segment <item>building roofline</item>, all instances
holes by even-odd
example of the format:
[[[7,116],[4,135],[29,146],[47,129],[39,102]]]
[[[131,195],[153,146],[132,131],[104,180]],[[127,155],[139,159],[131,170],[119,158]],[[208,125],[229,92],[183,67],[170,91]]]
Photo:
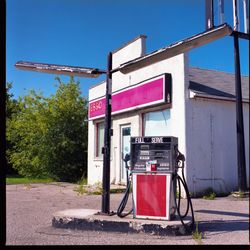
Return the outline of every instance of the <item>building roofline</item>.
[[[218,96],[206,94],[196,93],[195,91],[191,90],[190,89],[190,93],[189,98],[194,99],[209,99],[225,101],[236,102],[236,98],[234,97],[228,97]],[[249,99],[242,98],[242,102],[245,103],[249,103]]]
[[[117,52],[130,44],[137,40],[141,38],[147,38],[147,36],[142,34],[138,36],[124,44],[120,47],[112,51],[113,54]]]
[[[99,85],[100,85],[106,82],[106,80],[104,80],[100,82],[93,85],[89,87],[89,90],[98,86]]]
[[[208,71],[217,72],[228,74],[235,75],[235,73],[233,72],[229,72],[216,69],[201,68],[197,66],[193,66],[189,65],[189,68],[193,69],[204,70]],[[241,73],[241,77],[249,77],[249,75],[242,75]]]

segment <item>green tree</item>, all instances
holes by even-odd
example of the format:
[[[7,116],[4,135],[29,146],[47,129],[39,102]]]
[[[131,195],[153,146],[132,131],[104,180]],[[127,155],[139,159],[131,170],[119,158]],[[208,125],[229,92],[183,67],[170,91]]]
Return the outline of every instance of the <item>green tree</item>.
[[[88,140],[87,135],[88,128],[87,127],[87,119],[88,115],[87,106],[87,100],[80,96],[80,91],[79,82],[75,83],[72,76],[68,85],[61,82],[60,78],[56,78],[60,84],[55,95],[48,100],[49,115],[49,119],[48,123],[50,124],[48,132],[47,146],[50,148],[49,158],[47,158],[47,165],[50,171],[51,176],[58,178],[61,180],[75,180],[82,176],[87,174],[87,144]]]
[[[34,91],[30,91],[30,94],[20,99],[20,111],[10,123],[7,129],[7,138],[16,145],[8,152],[9,160],[21,175],[33,177],[51,177],[57,180],[70,181],[75,181],[87,173],[87,163],[86,159],[87,143],[87,102],[85,98],[81,97],[79,82],[75,82],[72,76],[68,84],[61,82],[60,78],[56,78],[59,84],[56,94],[46,98]]]
[[[6,127],[8,127],[11,120],[19,111],[19,105],[18,101],[13,98],[14,95],[11,92],[12,84],[11,82],[7,82],[6,87]],[[7,166],[7,174],[15,174],[17,173],[14,168],[13,170],[12,164],[9,161],[7,156],[6,154]],[[14,146],[12,142],[6,138],[6,152],[12,148]]]

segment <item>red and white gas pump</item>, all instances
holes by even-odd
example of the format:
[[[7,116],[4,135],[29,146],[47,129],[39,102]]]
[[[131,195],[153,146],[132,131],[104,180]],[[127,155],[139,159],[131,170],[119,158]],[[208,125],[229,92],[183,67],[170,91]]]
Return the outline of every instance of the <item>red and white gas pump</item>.
[[[185,159],[184,155],[179,152],[178,147],[178,138],[174,137],[131,137],[131,150],[130,155],[126,155],[124,160],[126,164],[127,172],[129,168],[127,163],[130,161],[130,175],[128,179],[127,186],[124,196],[117,210],[117,215],[120,217],[124,217],[133,212],[133,218],[148,219],[172,220],[177,213],[182,223],[186,228],[186,225],[183,220],[187,215],[190,207],[191,208],[192,218],[190,225],[192,228],[194,225],[194,216],[192,204],[187,185],[184,176],[184,163]],[[187,196],[187,208],[185,214],[180,214],[181,183],[183,186]],[[131,184],[132,182],[132,193],[133,207],[128,213],[123,213],[128,199]],[[182,168],[182,179],[177,172],[178,168]],[[179,194],[177,199],[176,195],[176,189],[177,185],[179,189]]]
[[[131,137],[131,164],[133,195],[133,217],[137,218],[171,220],[174,216],[176,209],[176,205],[174,201],[175,193],[173,178],[173,174],[176,170],[176,160],[178,143],[178,139],[175,137]]]

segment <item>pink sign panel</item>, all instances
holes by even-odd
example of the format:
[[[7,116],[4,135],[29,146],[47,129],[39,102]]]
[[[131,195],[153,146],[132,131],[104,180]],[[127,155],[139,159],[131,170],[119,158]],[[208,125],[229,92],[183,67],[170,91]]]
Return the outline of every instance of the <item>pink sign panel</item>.
[[[112,94],[112,114],[115,114],[123,112],[134,109],[165,102],[170,103],[170,79],[169,74],[165,74],[155,78],[117,92]],[[105,115],[105,98],[99,98],[101,99],[90,101],[89,104],[89,120],[102,117]],[[167,89],[166,87],[166,81],[169,82]]]

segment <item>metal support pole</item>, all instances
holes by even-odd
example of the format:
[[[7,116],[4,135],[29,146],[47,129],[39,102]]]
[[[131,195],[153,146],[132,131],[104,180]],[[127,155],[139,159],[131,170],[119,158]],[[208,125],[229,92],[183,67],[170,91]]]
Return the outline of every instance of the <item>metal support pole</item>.
[[[206,24],[205,22],[205,28],[206,30],[211,29],[214,27],[214,13],[213,0],[205,0],[205,13],[206,15],[205,20]]]
[[[239,191],[247,191],[246,176],[246,169],[245,152],[244,131],[243,115],[242,100],[241,79],[240,65],[239,46],[239,41],[237,32],[235,32],[233,36],[234,38],[234,49],[235,71],[235,81],[236,103],[236,118],[237,140],[237,154],[238,176],[238,185]]]
[[[105,122],[104,140],[103,161],[103,180],[102,207],[101,212],[105,214],[109,214],[110,212],[110,158],[111,126],[111,112],[112,90],[112,72],[111,74],[112,66],[112,53],[109,53],[108,56],[107,70],[106,77],[106,101]]]
[[[219,22],[220,25],[224,23],[225,21],[224,6],[224,0],[219,0],[218,3],[218,8]]]
[[[244,20],[244,32],[248,34],[249,34],[249,0],[243,0],[243,4]]]
[[[239,11],[238,4],[238,0],[233,0],[233,18],[234,28],[233,26],[234,31],[238,31],[239,29]]]

